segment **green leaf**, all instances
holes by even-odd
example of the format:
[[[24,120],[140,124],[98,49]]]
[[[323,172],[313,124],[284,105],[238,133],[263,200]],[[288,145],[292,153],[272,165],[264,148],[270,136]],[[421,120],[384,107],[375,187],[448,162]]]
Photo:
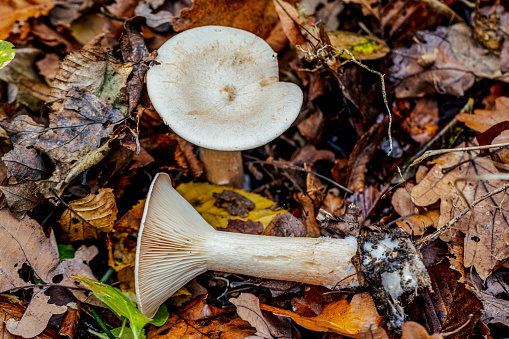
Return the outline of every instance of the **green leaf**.
[[[58,249],[60,262],[66,259],[72,259],[74,258],[75,250],[72,245],[58,244]]]
[[[73,276],[73,279],[83,284],[84,286],[92,291],[96,297],[106,304],[106,306],[120,318],[123,316],[129,320],[134,339],[139,339],[144,326],[151,321],[151,320],[138,310],[135,304],[118,289],[106,284],[101,283],[84,277]]]
[[[133,333],[125,330],[122,333],[122,327],[118,327],[111,330],[110,331],[113,335],[119,339],[134,339]],[[106,334],[97,332],[90,329],[88,329],[89,332],[93,334],[102,339],[109,339],[107,335]],[[144,339],[147,337],[142,333],[138,339]]]
[[[7,65],[14,58],[15,54],[15,49],[13,44],[7,41],[0,40],[0,69]]]
[[[167,306],[163,303],[159,308],[152,320],[151,325],[158,327],[159,327],[165,324],[169,317],[169,313],[167,309]]]

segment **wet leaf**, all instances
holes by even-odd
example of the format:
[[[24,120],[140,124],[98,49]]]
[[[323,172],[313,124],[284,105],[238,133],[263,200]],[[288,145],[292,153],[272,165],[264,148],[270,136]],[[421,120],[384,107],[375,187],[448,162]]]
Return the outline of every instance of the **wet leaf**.
[[[108,285],[82,277],[74,276],[73,278],[84,286],[92,291],[96,297],[100,299],[111,310],[119,317],[124,317],[128,319],[130,324],[130,328],[133,334],[134,338],[140,338],[144,326],[151,321],[151,320],[138,310],[135,304],[130,300],[118,289]]]
[[[485,279],[509,257],[509,250],[503,240],[509,231],[508,216],[506,215],[509,203],[502,192],[473,207],[474,215],[469,212],[458,221],[454,228],[447,231],[448,236],[454,235],[456,228],[466,235],[464,242],[465,249],[464,260],[465,267],[474,267],[481,277]],[[454,188],[454,183],[457,178],[487,174],[494,174],[499,173],[492,161],[484,157],[479,157],[477,151],[457,152],[446,154],[435,160],[435,165],[421,182],[413,188],[411,194],[413,202],[418,206],[428,206],[440,200],[440,214],[438,226],[444,225],[467,207]],[[460,181],[455,185],[462,193],[467,201],[472,202],[487,193],[502,186],[504,181],[496,180]],[[500,241],[493,241],[493,239],[500,239]]]
[[[62,215],[59,221],[60,228],[67,234],[70,242],[81,240],[98,238],[101,232],[109,232],[112,230],[118,211],[116,206],[115,197],[111,188],[101,188],[98,194],[90,194],[83,198],[69,202],[69,206],[74,210],[67,209]]]
[[[231,190],[247,198],[255,204],[254,210],[253,208],[246,217],[236,217],[231,215],[226,209],[214,206],[217,200],[213,195],[215,193],[220,194],[226,187],[204,183],[197,183],[191,182],[182,184],[177,187],[177,191],[196,209],[209,224],[216,228],[225,228],[228,224],[228,220],[233,219],[259,221],[266,227],[275,214],[287,212],[286,210],[273,210],[275,203],[268,199],[256,194],[243,191],[239,189],[233,189]]]
[[[362,338],[363,327],[366,323],[370,323],[374,326],[370,329],[376,333],[385,331],[380,328],[383,319],[378,315],[375,305],[369,293],[361,293],[355,295],[350,303],[345,300],[331,302],[324,307],[320,315],[313,317],[303,317],[290,311],[280,309],[270,306],[264,304],[260,305],[261,309],[279,315],[289,317],[300,325],[310,330],[322,332],[330,332],[339,334],[354,338]]]
[[[0,40],[0,69],[7,65],[10,61],[11,62],[15,55],[15,49],[13,44],[7,41]]]

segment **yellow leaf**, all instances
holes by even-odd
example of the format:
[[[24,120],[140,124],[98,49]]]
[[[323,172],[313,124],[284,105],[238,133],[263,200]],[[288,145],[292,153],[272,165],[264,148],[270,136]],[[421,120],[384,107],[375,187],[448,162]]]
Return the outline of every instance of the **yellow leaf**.
[[[257,194],[246,192],[242,190],[222,186],[214,185],[207,183],[199,183],[192,182],[182,184],[177,187],[177,191],[194,207],[209,224],[216,228],[226,228],[229,220],[237,219],[246,221],[247,220],[257,221],[262,223],[265,228],[272,219],[274,215],[281,213],[287,213],[288,211],[281,209],[275,210],[275,203],[268,199]],[[226,188],[244,196],[255,204],[255,208],[249,212],[248,216],[244,218],[230,215],[225,208],[214,206],[217,199],[213,197],[213,193],[222,193]]]
[[[386,46],[384,41],[375,37],[369,37],[349,32],[341,31],[330,31],[327,32],[333,48],[340,52],[346,49],[352,53],[356,59],[363,60],[374,60],[382,58],[391,50]],[[346,53],[344,53],[340,56],[348,59],[352,58]]]

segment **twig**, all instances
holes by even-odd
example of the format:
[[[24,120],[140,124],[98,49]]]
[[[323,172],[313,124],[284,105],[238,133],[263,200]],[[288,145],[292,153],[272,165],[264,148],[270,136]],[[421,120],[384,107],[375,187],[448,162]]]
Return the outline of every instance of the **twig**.
[[[34,288],[39,287],[60,287],[69,289],[82,290],[87,290],[87,289],[83,287],[73,286],[51,283],[44,283],[42,284],[32,284],[21,286],[16,287],[9,289],[1,291],[0,292],[1,293],[10,293],[15,292],[22,289]]]
[[[347,188],[332,180],[324,176],[317,173],[295,165],[274,160],[270,161],[259,160],[253,157],[248,156],[244,155],[244,156],[252,159],[256,159],[257,160],[252,160],[253,163],[258,163],[262,164],[271,165],[275,167],[279,167],[283,168],[296,170],[300,171],[317,176],[321,179],[326,181],[345,191],[350,194],[353,194],[353,192]]]
[[[416,165],[420,163],[427,158],[432,156],[453,152],[458,152],[476,150],[486,149],[493,148],[509,146],[509,142],[507,143],[496,144],[481,146],[477,146],[457,148],[449,149],[435,150],[431,150],[427,151],[421,156],[412,162],[409,167],[411,167]]]
[[[435,240],[437,238],[446,231],[449,227],[458,222],[461,217],[462,217],[471,210],[467,207],[458,215],[451,220],[447,223],[441,226],[433,233],[416,241],[414,244],[416,247],[420,246],[426,242]],[[485,194],[470,204],[473,208],[475,206],[484,200],[490,197],[508,189],[509,188],[509,184],[505,184],[505,185],[491,192]]]
[[[115,270],[111,267],[109,267],[107,271],[105,273],[100,280],[101,283],[106,283],[106,282],[111,276],[114,271]]]
[[[389,115],[389,123],[388,130],[389,144],[390,148],[387,156],[391,154],[393,149],[392,132],[391,133],[392,125],[392,115],[388,103],[386,92],[384,76],[382,73],[372,69],[362,63],[356,59],[352,53],[349,50],[345,49],[342,51],[346,53],[351,57],[351,60],[348,60],[343,63],[344,65],[348,62],[354,62],[354,63],[370,72],[379,76],[381,81],[382,93],[384,104],[387,111]]]

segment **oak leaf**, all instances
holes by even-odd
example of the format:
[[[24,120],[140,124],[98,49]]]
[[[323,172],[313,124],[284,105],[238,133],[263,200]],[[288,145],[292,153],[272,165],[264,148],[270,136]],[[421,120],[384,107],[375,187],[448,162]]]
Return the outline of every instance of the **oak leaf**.
[[[376,338],[387,337],[384,330],[379,327],[382,323],[382,318],[378,314],[374,303],[369,293],[361,293],[354,295],[351,303],[346,300],[335,301],[325,305],[320,315],[313,317],[304,317],[292,312],[263,304],[259,305],[262,310],[269,311],[277,315],[289,317],[298,324],[313,331],[335,333],[354,338],[364,338],[365,323],[371,324],[371,331]]]
[[[456,115],[456,119],[465,123],[465,125],[474,130],[480,132],[484,132],[491,127],[497,124],[505,121],[509,121],[509,97],[498,97],[495,101],[495,109],[493,110],[478,109],[474,110],[474,114],[462,113]],[[493,143],[504,143],[509,142],[509,131],[505,131],[493,140]]]
[[[474,215],[469,212],[458,221],[454,228],[459,230],[465,234],[464,247],[465,247],[464,262],[465,267],[474,267],[480,276],[484,280],[509,257],[509,249],[504,238],[509,232],[508,216],[509,202],[503,191],[480,203],[473,207]],[[428,206],[440,200],[440,215],[438,223],[438,227],[447,223],[467,207],[453,185],[458,178],[499,173],[492,160],[482,157],[478,157],[478,151],[455,152],[443,155],[435,161],[435,165],[421,182],[413,188],[411,195],[413,202],[418,206]],[[494,190],[504,185],[503,180],[494,180],[462,181],[456,183],[457,188],[469,203]],[[450,229],[448,234],[453,235],[455,231]]]
[[[111,231],[115,222],[118,210],[116,204],[112,188],[101,188],[98,194],[90,194],[83,198],[69,202],[69,206],[74,210],[67,209],[62,215],[59,221],[60,228],[68,235],[70,242],[88,239],[99,238],[100,231],[106,233]]]

